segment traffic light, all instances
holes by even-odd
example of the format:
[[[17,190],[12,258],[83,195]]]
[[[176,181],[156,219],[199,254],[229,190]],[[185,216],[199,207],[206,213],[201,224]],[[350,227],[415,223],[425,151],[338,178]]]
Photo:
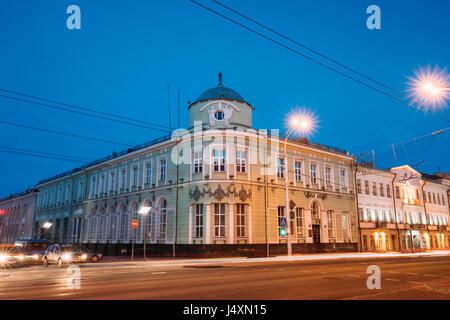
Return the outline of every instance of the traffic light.
[[[280,230],[280,236],[285,236],[286,234],[286,228],[285,227],[281,227]]]

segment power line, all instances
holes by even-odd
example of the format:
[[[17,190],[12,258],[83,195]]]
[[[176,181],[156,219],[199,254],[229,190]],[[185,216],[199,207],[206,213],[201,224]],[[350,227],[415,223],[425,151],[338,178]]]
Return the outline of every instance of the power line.
[[[74,162],[80,162],[85,163],[86,161],[90,161],[91,159],[84,158],[72,156],[67,156],[62,154],[50,153],[43,152],[24,149],[15,148],[7,147],[0,146],[0,152],[12,154],[26,155],[29,156],[59,160]]]
[[[69,112],[83,115],[101,119],[107,120],[115,122],[143,128],[156,131],[167,132],[167,130],[160,129],[158,128],[154,128],[147,126],[121,120],[109,118],[102,116],[79,111],[77,111],[58,106],[51,105],[44,103],[37,102],[25,99],[0,94],[0,97],[19,101],[34,104],[40,106],[42,106],[55,109]]]
[[[167,128],[167,126],[146,121],[140,120],[135,119],[116,114],[99,111],[91,108],[83,107],[77,105],[64,103],[54,100],[39,97],[31,95],[16,91],[14,91],[6,89],[1,89],[0,87],[0,91],[6,92],[26,97],[35,99],[65,106],[81,110],[83,110],[95,113],[118,118],[131,121],[138,123],[146,124],[163,128]]]
[[[116,142],[114,141],[97,138],[79,135],[53,130],[47,129],[34,127],[26,125],[10,122],[4,121],[0,121],[0,124],[3,124],[18,127],[24,128],[45,132],[67,136],[84,139],[101,142],[119,145],[126,146],[133,146],[133,145]]]
[[[246,19],[267,30],[295,44],[337,65],[362,77],[376,84],[392,91],[407,98],[411,98],[408,95],[389,86],[377,80],[339,62],[303,44],[298,41],[294,40],[275,30],[267,26],[232,8],[223,4],[216,0],[211,0],[221,6],[233,12]],[[444,111],[438,110],[446,115],[450,115]],[[419,102],[419,104],[427,108],[427,106]]]
[[[403,103],[418,110],[425,111],[420,108],[414,105],[395,96],[364,82],[358,79],[323,63],[290,47],[259,32],[230,18],[200,3],[194,0],[190,0],[190,1],[207,10],[251,32],[256,34],[261,37],[272,42],[309,60],[341,75],[347,78],[365,86],[382,94],[393,99]],[[450,122],[450,120],[439,116],[432,113],[429,114],[433,116],[445,121]]]

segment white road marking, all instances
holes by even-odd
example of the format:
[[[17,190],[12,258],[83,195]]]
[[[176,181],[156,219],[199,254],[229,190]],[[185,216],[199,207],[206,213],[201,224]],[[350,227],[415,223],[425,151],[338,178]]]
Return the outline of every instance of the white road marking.
[[[409,283],[418,284],[423,284],[421,282],[411,281],[406,281]]]
[[[152,274],[165,274],[168,272],[152,272]]]
[[[401,281],[396,279],[385,278],[385,280],[390,281]]]
[[[396,274],[400,272],[395,271],[388,271],[388,273],[395,273]]]
[[[411,275],[418,275],[418,273],[411,273],[407,272],[406,274]]]
[[[424,276],[430,277],[434,277],[436,275],[424,274]]]
[[[351,277],[355,277],[359,278],[361,276],[357,275],[347,275]]]

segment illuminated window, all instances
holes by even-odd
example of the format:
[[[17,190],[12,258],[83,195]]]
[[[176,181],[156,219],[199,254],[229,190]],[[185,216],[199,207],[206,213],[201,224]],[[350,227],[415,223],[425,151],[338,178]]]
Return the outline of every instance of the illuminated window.
[[[246,171],[246,152],[244,151],[237,151],[236,154],[236,171],[241,173],[245,173]]]
[[[223,203],[217,203],[215,204],[214,205],[214,236],[217,237],[225,237],[225,204]]]
[[[194,216],[195,224],[194,222],[195,236],[196,238],[200,238],[203,237],[203,205],[201,204],[194,204]]]
[[[304,220],[303,213],[303,208],[296,208],[296,218],[297,236],[300,237],[304,237],[304,223],[303,218]]]
[[[164,200],[162,200],[159,213],[159,219],[160,217],[159,224],[159,232],[158,234],[159,238],[164,238],[166,237],[167,229],[167,202],[164,198]]]
[[[236,204],[236,236],[239,237],[245,237],[246,235],[246,217],[245,204]]]

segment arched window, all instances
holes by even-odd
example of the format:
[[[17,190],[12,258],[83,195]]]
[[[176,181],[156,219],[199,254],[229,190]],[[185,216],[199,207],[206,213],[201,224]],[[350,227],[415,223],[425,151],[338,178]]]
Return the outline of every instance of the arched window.
[[[167,201],[166,199],[162,199],[160,202],[159,215],[159,230],[158,237],[161,238],[165,238],[167,234]]]
[[[89,218],[89,239],[92,240],[96,240],[96,239],[97,219],[95,211],[95,209],[93,208],[90,213]]]
[[[312,211],[311,209],[312,215],[312,219],[318,219],[320,218],[319,214],[320,212],[320,210],[319,206],[317,202],[313,202],[312,205]]]
[[[129,227],[128,218],[128,213],[126,212],[126,208],[123,204],[120,208],[120,225],[119,240],[127,240],[128,232],[128,225]]]
[[[115,207],[110,207],[109,214],[109,228],[108,239],[113,241],[116,240],[117,228],[117,215],[115,209]]]
[[[99,210],[99,215],[98,213],[99,218],[98,225],[98,240],[106,240],[106,215],[105,210],[102,206]]]

